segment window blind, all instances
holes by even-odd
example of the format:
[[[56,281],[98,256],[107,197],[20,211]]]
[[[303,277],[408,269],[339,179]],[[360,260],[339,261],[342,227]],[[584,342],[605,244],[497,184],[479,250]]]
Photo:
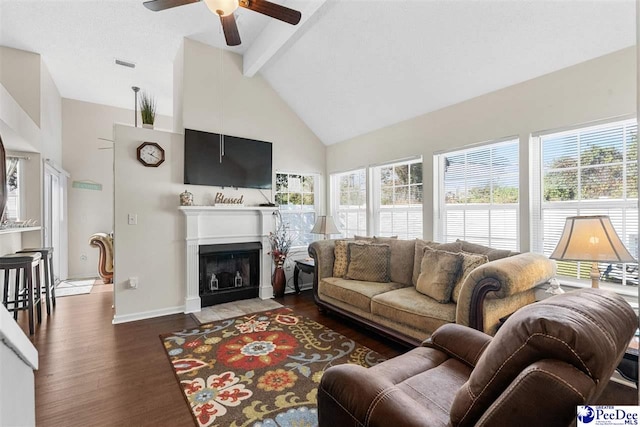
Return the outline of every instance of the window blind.
[[[515,250],[519,249],[519,168],[518,139],[491,143],[477,147],[444,153],[437,156],[439,188],[439,214],[437,222],[438,239],[444,242],[449,242],[460,239],[497,248]]]
[[[541,135],[536,139],[534,147],[538,158],[539,171],[535,185],[539,188],[535,209],[539,212],[534,221],[533,249],[549,256],[558,242],[564,226],[566,217],[578,215],[608,215],[618,234],[633,256],[637,259],[638,237],[638,214],[637,125],[635,120],[626,120]],[[600,263],[601,281],[617,284],[638,286],[638,264],[616,264]],[[579,279],[589,279],[590,263],[565,262],[558,262],[558,275]]]
[[[334,208],[334,219],[337,219],[337,224],[344,237],[352,237],[355,235],[367,235],[367,204],[366,191],[367,187],[366,172],[365,168],[343,173],[335,174],[331,175],[333,204]]]

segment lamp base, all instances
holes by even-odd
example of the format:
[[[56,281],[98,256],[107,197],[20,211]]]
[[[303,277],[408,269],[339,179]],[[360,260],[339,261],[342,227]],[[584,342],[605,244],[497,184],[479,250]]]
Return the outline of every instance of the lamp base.
[[[592,262],[592,264],[590,272],[590,276],[592,283],[592,288],[596,289],[599,288],[599,282],[600,274],[597,262]]]

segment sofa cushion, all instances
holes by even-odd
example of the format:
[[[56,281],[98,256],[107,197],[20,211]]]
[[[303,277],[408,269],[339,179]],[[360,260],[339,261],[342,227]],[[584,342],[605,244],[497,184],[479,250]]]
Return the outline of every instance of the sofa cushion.
[[[333,276],[342,278],[346,275],[347,271],[348,262],[347,251],[347,244],[353,242],[368,243],[370,240],[360,240],[342,239],[335,241],[334,253]]]
[[[407,240],[385,237],[375,237],[375,243],[384,243],[389,245],[391,254],[390,255],[390,280],[394,282],[402,283],[408,285],[412,284],[412,278],[414,263],[415,240]]]
[[[389,282],[390,247],[386,244],[366,244],[350,242],[347,246],[347,255],[348,261],[346,279],[359,280],[375,282]]]
[[[440,303],[446,303],[450,302],[453,289],[459,278],[464,257],[461,253],[455,253],[432,249],[426,246],[421,263],[421,272],[418,278],[416,289],[419,293],[426,295],[434,299]]]
[[[331,277],[323,279],[319,282],[319,293],[351,305],[367,312],[371,312],[371,298],[380,294],[407,286],[402,284],[392,282],[382,283],[374,283],[363,281],[342,279],[344,278]]]
[[[383,317],[397,323],[403,324],[418,329],[428,331],[433,331],[443,324],[455,322],[456,308],[456,304],[453,303],[441,304],[431,298],[419,293],[412,286],[381,293],[375,295],[371,301],[371,312],[376,315]]]
[[[419,239],[415,239],[414,258],[414,264],[412,278],[412,283],[415,287],[421,270],[421,261],[424,254],[424,248],[427,246],[431,248],[451,252],[460,252],[462,249],[462,245],[460,242],[444,243],[440,243]]]
[[[517,252],[509,251],[511,250],[496,249],[482,245],[469,242],[463,240],[457,239],[456,242],[460,243],[463,251],[473,253],[486,255],[489,261],[494,261],[494,260],[503,258],[517,254]]]
[[[487,255],[465,252],[461,252],[463,259],[461,269],[461,273],[458,279],[453,288],[453,291],[451,296],[451,300],[457,303],[459,295],[461,291],[463,285],[468,275],[476,268],[488,262],[489,262]]]

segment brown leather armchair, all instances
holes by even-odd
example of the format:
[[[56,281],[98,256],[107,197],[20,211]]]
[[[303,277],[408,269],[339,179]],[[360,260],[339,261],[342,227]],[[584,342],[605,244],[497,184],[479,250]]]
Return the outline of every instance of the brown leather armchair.
[[[111,234],[101,233],[94,233],[90,239],[90,246],[99,248],[100,252],[100,255],[98,263],[98,272],[105,283],[111,283],[113,276],[113,240]]]
[[[552,297],[520,309],[510,317],[493,338],[479,331],[456,324],[443,325],[420,347],[368,369],[355,365],[341,365],[329,368],[322,377],[318,392],[319,426],[474,426],[567,426],[575,419],[577,405],[592,404],[603,390],[621,359],[637,327],[637,318],[628,303],[614,293],[597,289],[585,289]]]

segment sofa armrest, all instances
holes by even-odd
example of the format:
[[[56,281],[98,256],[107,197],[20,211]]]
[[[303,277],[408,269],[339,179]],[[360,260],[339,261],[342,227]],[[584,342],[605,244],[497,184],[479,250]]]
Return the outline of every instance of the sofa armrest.
[[[309,255],[314,259],[313,293],[315,301],[319,301],[318,283],[324,278],[333,276],[333,267],[335,258],[334,254],[335,244],[335,240],[321,240],[313,242],[309,245],[308,250]]]
[[[315,266],[314,283],[326,277],[332,277],[333,275],[335,240],[321,240],[312,243],[309,245],[308,250],[309,255],[314,259]]]
[[[510,314],[522,306],[528,304],[536,286],[546,282],[556,275],[556,266],[555,262],[542,255],[533,253],[522,253],[513,256],[492,261],[481,266],[472,271],[466,279],[459,295],[456,312],[456,323],[483,331],[494,330],[496,325],[484,325],[484,310],[488,300],[507,300],[510,306],[509,312],[502,315]],[[531,294],[526,298],[519,298],[519,295]]]
[[[491,341],[492,337],[478,330],[457,324],[445,324],[437,329],[430,337],[422,343],[423,347],[430,347],[441,351],[456,359],[474,368],[478,360]]]

